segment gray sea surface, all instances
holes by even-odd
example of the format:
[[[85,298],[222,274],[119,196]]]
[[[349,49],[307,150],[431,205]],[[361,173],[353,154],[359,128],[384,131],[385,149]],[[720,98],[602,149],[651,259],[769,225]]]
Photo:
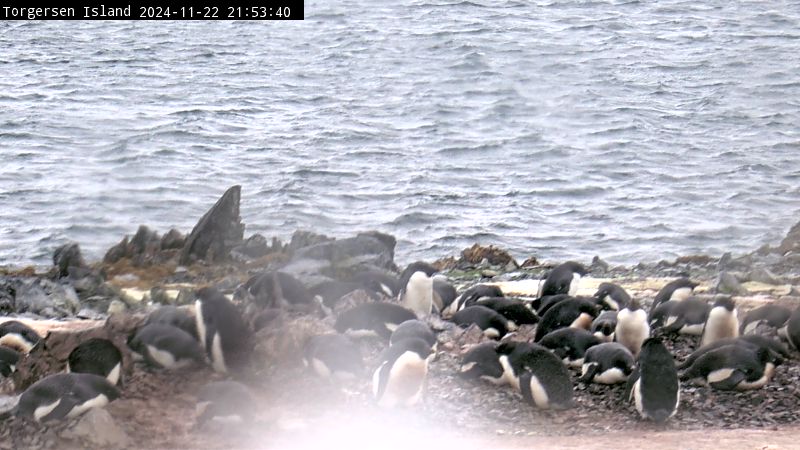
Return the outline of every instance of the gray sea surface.
[[[164,233],[172,226],[187,232],[230,184],[242,184],[242,215],[247,231],[287,239],[298,228],[344,238],[360,230],[377,229],[398,236],[397,260],[401,263],[450,255],[475,242],[505,246],[517,257],[588,261],[594,254],[614,263],[650,261],[692,253],[741,253],[778,240],[800,216],[800,1],[429,1],[306,1],[303,22],[0,22],[0,265],[47,264],[56,245],[76,240],[90,259],[101,258],[105,250],[144,223]]]

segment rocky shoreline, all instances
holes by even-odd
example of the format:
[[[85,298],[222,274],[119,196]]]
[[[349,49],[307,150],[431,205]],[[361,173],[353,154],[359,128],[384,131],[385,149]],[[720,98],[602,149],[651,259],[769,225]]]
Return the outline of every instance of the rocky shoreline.
[[[124,348],[126,338],[148,312],[161,305],[191,305],[196,288],[211,285],[235,299],[242,284],[259,272],[281,269],[309,287],[335,279],[345,279],[364,268],[397,273],[394,236],[370,230],[345,239],[334,239],[309,231],[296,231],[288,243],[256,234],[245,237],[245,227],[239,215],[240,186],[230,187],[187,235],[173,229],[162,235],[144,225],[108,250],[102,261],[88,263],[75,242],[55,250],[52,267],[45,269],[31,267],[0,269],[0,322],[15,317],[33,325],[45,337],[46,349],[35,349],[20,365],[12,377],[0,383],[0,394],[19,392],[45,374],[59,371],[70,348],[88,336],[107,336]],[[467,427],[479,435],[532,436],[605,433],[611,430],[651,430],[653,425],[642,423],[627,404],[620,401],[619,386],[576,385],[577,409],[557,413],[536,410],[520,400],[512,391],[468,383],[455,377],[462,347],[483,338],[474,328],[442,327],[440,338],[443,348],[432,367],[424,405],[417,411],[390,418],[414,429],[447,422],[449,433]],[[0,448],[46,447],[232,447],[224,430],[202,434],[191,432],[194,388],[217,375],[207,370],[176,374],[142,372],[129,360],[125,350],[127,380],[124,397],[104,410],[66,423],[44,427],[11,419],[0,422]],[[360,420],[390,420],[375,411],[363,382],[331,388],[308,375],[297,363],[305,338],[331,330],[331,323],[316,311],[288,310],[258,333],[257,366],[248,381],[260,386],[264,408],[261,429],[237,433],[234,443],[247,448],[269,436],[267,446],[288,447],[293,435],[330,419],[332,414]],[[583,289],[590,294],[599,281],[612,279],[636,297],[649,300],[668,279],[686,275],[701,283],[699,296],[731,295],[742,310],[773,301],[794,308],[800,305],[800,222],[776,246],[765,246],[745,255],[691,255],[657,263],[613,267],[598,257],[585,262],[591,273]],[[721,393],[700,387],[689,387],[676,417],[665,426],[665,430],[740,428],[769,428],[800,425],[794,411],[800,399],[800,367],[793,361],[781,366],[774,380],[764,389],[742,393]],[[503,249],[475,244],[461,253],[432,262],[459,290],[482,281],[500,284],[508,295],[533,296],[524,280],[538,280],[557,262],[541,262],[533,255],[520,263]],[[668,343],[675,354],[684,357],[695,345],[689,338],[679,337]],[[377,356],[379,348],[368,342],[363,349],[368,363]],[[155,420],[146,412],[153,408],[166,411],[164,420]],[[300,405],[300,415],[285,411],[289,404]],[[364,301],[357,290],[345,304]],[[92,436],[95,429],[109,431],[102,439]]]

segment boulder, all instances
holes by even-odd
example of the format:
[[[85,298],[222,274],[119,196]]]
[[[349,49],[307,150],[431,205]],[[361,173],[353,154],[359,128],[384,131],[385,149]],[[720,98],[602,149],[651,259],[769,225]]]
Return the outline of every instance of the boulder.
[[[720,294],[739,295],[743,295],[747,293],[747,290],[742,286],[737,278],[733,274],[722,271],[713,286],[713,291]]]
[[[82,256],[79,245],[76,243],[70,243],[58,247],[54,252],[53,259],[53,263],[58,270],[58,277],[65,277],[69,275],[69,271],[71,267],[83,268],[87,267],[86,263]]]
[[[241,186],[235,185],[227,190],[211,209],[202,217],[187,238],[180,255],[179,263],[185,265],[197,260],[205,260],[211,262],[217,262],[226,259],[231,249],[243,241],[244,226],[239,215],[239,210],[241,191]]]
[[[392,270],[396,269],[394,262],[394,251],[397,239],[390,235],[374,231],[359,234],[354,237],[328,241],[297,249],[292,256],[292,262],[300,260],[313,260],[324,261],[337,273],[349,273],[360,267],[375,267]]]
[[[492,245],[486,246],[482,246],[476,243],[471,247],[464,249],[461,253],[460,262],[472,265],[481,265],[484,261],[493,266],[506,266],[511,263],[518,267],[518,265],[512,256],[506,251]]]
[[[16,313],[23,313],[27,312],[48,317],[66,317],[74,315],[80,308],[80,304],[77,294],[72,286],[62,284],[41,278],[22,278],[16,280],[14,304]]]
[[[70,427],[65,430],[61,433],[61,438],[73,440],[79,439],[99,448],[123,448],[131,445],[131,439],[127,434],[115,421],[109,412],[103,408],[92,408],[84,414]]]
[[[782,280],[766,268],[759,267],[750,271],[747,275],[747,280],[772,285],[784,284]]]
[[[244,243],[233,248],[230,253],[232,258],[241,261],[248,261],[260,258],[268,254],[274,250],[268,246],[266,238],[260,234],[254,234],[244,241]],[[276,241],[273,239],[273,246]]]
[[[800,221],[793,226],[791,228],[784,239],[782,241],[777,248],[776,251],[782,255],[784,255],[790,252],[800,252]]]
[[[280,321],[260,330],[256,335],[256,342],[254,360],[266,365],[290,366],[301,364],[304,347],[308,339],[312,336],[329,333],[335,333],[331,325],[319,319],[307,316]]]

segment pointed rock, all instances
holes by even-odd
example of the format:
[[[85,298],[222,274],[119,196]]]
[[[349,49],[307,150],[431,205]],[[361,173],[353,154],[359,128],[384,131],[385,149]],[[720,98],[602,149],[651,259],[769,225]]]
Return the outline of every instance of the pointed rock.
[[[243,241],[244,228],[239,213],[241,186],[235,185],[227,190],[217,202],[199,221],[187,238],[182,250],[179,264],[190,264],[196,260],[219,261],[227,258],[229,250]]]

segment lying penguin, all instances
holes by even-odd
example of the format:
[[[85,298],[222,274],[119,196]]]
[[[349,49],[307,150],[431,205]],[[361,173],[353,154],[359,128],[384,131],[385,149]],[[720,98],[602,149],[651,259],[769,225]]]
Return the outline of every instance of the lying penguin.
[[[585,297],[575,297],[563,300],[552,307],[542,316],[535,333],[534,341],[538,342],[543,337],[550,332],[563,327],[573,327],[589,329],[593,320],[597,316],[599,308],[596,302],[593,298]]]
[[[195,318],[192,312],[185,307],[178,307],[170,305],[164,305],[152,311],[147,317],[144,324],[158,323],[162,324],[171,325],[179,328],[192,335],[195,339],[199,339],[197,326]]]
[[[758,335],[748,335],[735,338],[729,338],[716,341],[711,344],[700,347],[692,353],[681,363],[677,366],[679,370],[684,370],[690,366],[701,356],[709,351],[714,350],[727,345],[731,345],[740,343],[751,346],[755,349],[763,348],[772,352],[774,357],[778,359],[789,359],[791,356],[787,348],[780,342],[774,339],[764,336]]]
[[[574,298],[573,296],[566,294],[558,294],[556,295],[550,295],[537,298],[532,301],[532,305],[540,317],[544,316],[545,313],[551,308],[562,301]]]
[[[573,261],[568,261],[557,266],[548,274],[542,286],[540,297],[550,295],[564,294],[575,295],[577,292],[581,277],[586,275],[589,271],[582,265]]]
[[[625,395],[628,401],[634,401],[637,410],[643,418],[652,420],[658,423],[664,422],[677,412],[680,396],[680,384],[673,358],[659,338],[647,338],[642,345],[637,366],[628,378]]]
[[[76,417],[95,407],[103,407],[120,396],[119,390],[104,377],[92,374],[80,373],[60,373],[45,377],[32,385],[22,394],[16,409],[16,414],[21,417],[31,418],[38,422],[42,422]]]
[[[183,368],[195,364],[205,364],[205,355],[198,341],[189,334],[178,327],[159,323],[152,323],[141,328],[128,340],[128,346],[147,361],[151,365],[171,370]]]
[[[491,309],[478,304],[466,308],[458,312],[451,317],[452,321],[460,326],[467,327],[473,323],[483,330],[484,335],[493,339],[500,339],[508,333],[508,322],[502,315]]]
[[[354,336],[378,336],[388,340],[395,329],[402,323],[408,320],[418,319],[414,312],[400,305],[383,302],[361,304],[341,313],[337,319],[334,326],[337,332],[350,334]]]
[[[593,321],[590,330],[601,342],[614,342],[615,332],[617,322],[617,311],[604,311]]]
[[[690,280],[687,278],[679,278],[668,283],[659,290],[651,307],[651,312],[660,304],[671,300],[674,301],[682,301],[687,299],[692,295],[693,291],[699,284]]]
[[[611,283],[605,282],[600,284],[594,296],[606,308],[612,310],[617,311],[627,306],[631,299],[630,295],[621,286]]]
[[[690,298],[676,303],[671,309],[662,330],[665,333],[672,333],[692,335],[702,335],[711,307],[705,301],[695,298]]]
[[[634,362],[634,358],[631,352],[624,346],[618,343],[609,342],[599,344],[588,349],[584,356],[580,381],[584,383],[615,384],[625,382],[633,370]]]
[[[786,324],[792,312],[786,307],[774,304],[769,304],[754,309],[748,312],[744,317],[740,325],[740,335],[753,334],[759,325],[764,324],[778,330],[782,329]]]
[[[588,331],[581,328],[575,328],[569,327],[560,329],[550,332],[537,343],[549,349],[557,356],[569,367],[581,367],[584,362],[584,357],[587,350],[601,342],[595,335]]]
[[[473,306],[483,299],[491,298],[504,297],[504,293],[498,286],[483,284],[478,284],[469,288],[460,295],[443,313],[443,317],[447,318],[469,306]]]
[[[12,348],[21,353],[28,353],[41,339],[37,332],[28,326],[16,320],[10,320],[0,324],[0,346],[4,346]]]
[[[201,428],[211,420],[219,418],[230,418],[235,417],[244,422],[253,422],[257,409],[254,393],[246,386],[238,382],[230,380],[211,382],[202,387],[198,395],[196,407],[196,419],[195,428]]]
[[[571,379],[567,369],[561,361],[547,349],[541,345],[522,342],[509,341],[500,344],[496,349],[507,381],[520,392],[526,401],[542,409],[566,409],[573,406],[573,391]]]
[[[10,347],[0,346],[0,373],[3,377],[7,377],[11,375],[15,370],[18,362],[21,356],[20,353]]]
[[[365,369],[362,357],[358,348],[351,340],[344,335],[338,334],[326,334],[311,337],[307,342],[304,349],[304,364],[308,367],[312,368],[317,375],[323,378],[335,377],[339,379],[354,378],[362,376]]]
[[[118,348],[108,339],[96,338],[91,338],[75,347],[68,356],[66,371],[77,373],[89,373],[105,377],[112,385],[117,385],[121,383],[122,360],[122,354]]]
[[[485,342],[474,346],[467,351],[463,357],[460,368],[460,375],[465,378],[470,379],[481,379],[496,385],[502,385],[507,383],[507,379],[504,375],[504,370],[499,360],[499,356],[496,350],[497,343],[493,342]]]
[[[380,364],[373,374],[373,395],[378,405],[385,408],[391,408],[401,406],[413,406],[421,400],[428,371],[428,363],[431,352],[430,345],[424,340],[417,338],[408,338],[400,341],[384,350],[380,358]]]
[[[760,388],[768,382],[774,373],[775,366],[782,362],[767,349],[758,348],[738,342],[708,351],[694,361],[681,376],[684,381],[703,377],[711,387],[720,390],[748,390]]]
[[[507,319],[509,330],[514,331],[521,325],[532,325],[538,323],[539,319],[537,315],[530,307],[520,300],[504,297],[489,297],[480,299],[476,304],[487,307],[497,312]]]

